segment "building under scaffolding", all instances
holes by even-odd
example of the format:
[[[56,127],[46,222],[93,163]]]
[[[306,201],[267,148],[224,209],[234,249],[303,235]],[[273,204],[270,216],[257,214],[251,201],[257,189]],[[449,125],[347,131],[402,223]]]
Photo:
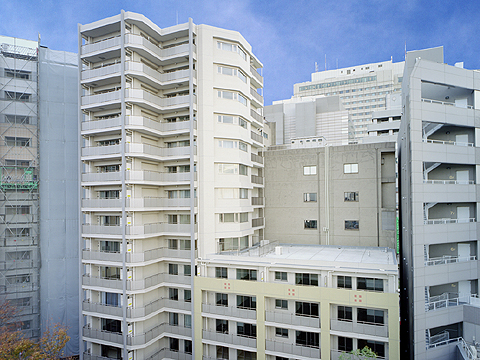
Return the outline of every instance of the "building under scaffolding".
[[[77,244],[78,222],[77,184],[78,174],[76,161],[78,144],[76,111],[77,105],[77,54],[51,50],[39,46],[39,42],[0,36],[0,303],[7,301],[16,308],[16,315],[26,337],[37,338],[51,323],[59,323],[68,327],[71,340],[67,346],[67,355],[78,354],[78,249]]]
[[[39,170],[38,139],[38,42],[2,37],[0,43],[0,232],[1,236],[0,259],[0,292],[8,302],[17,308],[17,314],[22,323],[22,328],[27,337],[38,337],[40,333],[39,304],[39,214],[38,174]]]

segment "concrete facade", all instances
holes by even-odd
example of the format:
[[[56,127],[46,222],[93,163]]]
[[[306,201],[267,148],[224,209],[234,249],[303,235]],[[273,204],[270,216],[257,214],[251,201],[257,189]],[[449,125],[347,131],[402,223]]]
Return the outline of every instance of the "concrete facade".
[[[293,143],[288,150],[284,146],[270,147],[265,153],[265,188],[266,206],[265,210],[267,226],[264,237],[282,242],[324,245],[373,246],[396,248],[395,233],[396,206],[395,201],[395,143],[359,145],[309,147],[305,139],[303,143],[304,148],[295,148]]]
[[[199,273],[195,278],[195,323],[196,359],[244,359],[271,360],[288,358],[337,360],[344,358],[343,352],[368,346],[375,350],[382,359],[399,359],[399,338],[397,278],[396,256],[392,249],[295,245],[264,241],[261,245],[235,254],[213,254],[198,261]],[[376,314],[367,320],[363,314]]]
[[[398,139],[399,149],[399,162],[401,229],[401,289],[402,293],[401,318],[402,358],[429,359],[451,359],[459,348],[464,348],[465,357],[476,358],[475,341],[480,333],[479,323],[478,280],[479,276],[478,257],[478,185],[479,163],[478,156],[480,117],[480,72],[444,64],[442,47],[406,53],[407,57],[402,91],[403,105],[402,121]]]

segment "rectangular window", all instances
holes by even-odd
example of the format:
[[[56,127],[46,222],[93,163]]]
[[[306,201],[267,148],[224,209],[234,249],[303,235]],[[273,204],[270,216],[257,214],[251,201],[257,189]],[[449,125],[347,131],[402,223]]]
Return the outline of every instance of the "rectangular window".
[[[169,299],[172,300],[178,301],[178,289],[174,288],[169,288]]]
[[[342,351],[349,352],[353,350],[353,339],[351,338],[338,336],[338,350]]]
[[[234,116],[224,115],[218,115],[218,117],[217,118],[219,123],[234,124],[235,117]]]
[[[318,317],[319,315],[319,304],[317,303],[303,302],[296,301],[295,303],[296,307],[295,312],[296,315],[301,316]]]
[[[242,81],[245,83],[247,83],[247,78],[245,74],[240,70],[238,72],[238,76],[241,80]]]
[[[191,276],[191,265],[184,265],[184,276]]]
[[[239,165],[237,164],[219,164],[219,173],[222,174],[238,174]]]
[[[247,323],[237,322],[237,336],[242,336],[255,338],[256,336],[256,325]]]
[[[8,146],[21,146],[26,147],[30,146],[30,138],[16,137],[12,137],[6,136],[5,139],[5,145]]]
[[[192,341],[190,340],[184,340],[184,349],[185,353],[190,354],[192,354],[193,349],[192,345]],[[191,315],[184,315],[186,316],[185,318],[186,320],[188,316],[191,319]],[[190,326],[186,326],[185,324],[185,327],[191,328],[191,320],[190,321]]]
[[[288,329],[282,328],[275,328],[275,332],[276,336],[281,337],[288,338]]]
[[[279,299],[275,299],[275,308],[279,309],[288,310],[288,302],[287,300]]]
[[[239,149],[245,152],[249,151],[248,150],[248,145],[245,143],[240,141],[239,144]]]
[[[216,332],[219,333],[228,334],[228,320],[220,319],[216,319]]]
[[[337,316],[338,320],[347,321],[352,321],[353,317],[352,316],[352,307],[342,306],[338,306],[337,311]]]
[[[245,129],[247,129],[247,121],[240,117],[239,118],[239,126],[240,126]]]
[[[303,174],[306,175],[315,175],[317,174],[317,170],[316,166],[304,166],[303,169]]]
[[[248,176],[248,167],[244,165],[240,164],[239,167],[239,174],[242,175]]]
[[[371,340],[367,340],[359,339],[357,341],[357,347],[358,349],[362,349],[366,346],[372,350],[379,357],[385,357],[385,343]]]
[[[220,148],[225,148],[230,149],[237,148],[237,143],[236,141],[226,140],[219,140],[218,143]]]
[[[191,302],[191,290],[187,289],[184,289],[184,302]]]
[[[236,360],[256,360],[257,358],[257,353],[253,352],[246,351],[242,350],[237,350],[237,356]]]
[[[319,348],[319,333],[306,332],[302,331],[296,331],[296,345],[318,348]]]
[[[350,163],[352,164],[344,164],[344,173],[347,174],[354,173],[358,173],[358,164],[354,163]]]
[[[304,229],[317,229],[317,220],[304,220]]]
[[[304,202],[316,202],[317,200],[317,193],[304,193]]]
[[[239,198],[242,199],[248,199],[248,189],[240,188],[239,191]]]
[[[179,240],[180,250],[191,250],[191,240],[185,240],[181,239]]]
[[[227,277],[227,268],[225,267],[217,267],[215,268],[216,278],[222,278],[226,279]]]
[[[169,264],[169,274],[172,275],[178,275],[178,264]]]
[[[337,288],[341,288],[352,289],[352,278],[349,276],[337,276]]]
[[[275,280],[282,281],[287,281],[287,272],[283,272],[275,271]]]
[[[228,306],[228,294],[222,293],[216,293],[216,306]]]
[[[231,75],[229,76],[237,75],[237,69],[232,68],[223,66],[218,66],[217,69],[218,69],[218,73],[225,75]]]
[[[359,193],[357,192],[345,192],[344,195],[344,200],[345,202],[350,201],[358,202],[359,200]]]
[[[357,289],[359,290],[363,290],[382,291],[383,293],[383,279],[369,278],[359,278],[361,277],[357,278]]]
[[[345,220],[345,230],[359,230],[359,221],[357,220]]]
[[[247,101],[246,96],[245,98],[242,94],[238,94],[238,101],[244,105],[246,106],[247,105]]]
[[[251,310],[255,310],[256,308],[256,298],[255,296],[251,296],[237,295],[237,308],[242,308]]]
[[[6,205],[5,208],[5,213],[8,215],[26,215],[30,214],[30,206],[26,205]]]
[[[223,214],[219,214],[219,222],[224,223],[232,223],[238,221],[238,214],[232,213],[225,213]]]
[[[248,222],[248,213],[241,213],[239,214],[240,216],[240,223]]]
[[[171,351],[175,351],[178,352],[179,350],[179,339],[175,338],[169,338],[169,348]]]
[[[373,324],[378,325],[384,325],[384,311],[382,310],[368,309],[362,308],[358,308],[357,311],[357,322]]]
[[[257,279],[257,270],[243,269],[238,269],[236,270],[237,276],[237,280],[249,280],[256,281]]]
[[[170,311],[169,316],[169,325],[178,326],[178,313],[171,313]]]
[[[305,285],[318,286],[318,274],[302,273],[296,273],[295,276],[295,283],[298,285]]]
[[[220,346],[216,346],[216,359],[229,360],[229,348],[227,347]]]

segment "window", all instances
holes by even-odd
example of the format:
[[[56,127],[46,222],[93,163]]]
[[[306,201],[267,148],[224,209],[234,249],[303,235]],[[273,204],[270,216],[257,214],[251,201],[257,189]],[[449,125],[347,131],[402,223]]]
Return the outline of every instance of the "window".
[[[296,307],[295,314],[301,316],[319,317],[319,304],[317,303],[302,302],[296,301],[295,303]]]
[[[240,141],[239,144],[239,149],[245,152],[249,151],[248,150],[248,145],[245,143]]]
[[[240,188],[239,191],[239,198],[242,199],[248,199],[248,189]]]
[[[237,308],[243,308],[253,310],[251,309],[255,310],[256,308],[256,298],[254,295],[253,297],[251,296],[237,295]]]
[[[229,348],[227,347],[220,346],[216,346],[216,353],[217,353],[216,357],[217,359],[221,359],[228,360],[229,358]]]
[[[240,126],[245,129],[247,129],[247,121],[244,119],[240,117],[239,118],[239,126]]]
[[[217,48],[223,50],[234,52],[237,52],[245,61],[246,59],[246,52],[239,46],[235,44],[228,43],[220,41],[218,41],[217,44]]]
[[[184,276],[191,276],[191,265],[184,265]]]
[[[282,281],[287,281],[287,272],[280,272],[276,271],[275,274],[275,280]]]
[[[178,240],[176,239],[168,239],[168,249],[172,249],[177,250],[178,248]]]
[[[345,220],[345,230],[359,230],[359,221],[357,220]]]
[[[359,339],[357,341],[357,347],[362,350],[365,346],[369,348],[374,352],[380,357],[385,357],[385,343],[376,341]]]
[[[219,173],[222,174],[238,174],[239,165],[237,164],[219,164]]]
[[[31,95],[31,94],[22,93],[22,92],[5,91],[5,98],[8,100],[15,100],[30,101]]]
[[[252,337],[256,337],[256,325],[247,323],[237,322],[237,335],[240,336]]]
[[[317,171],[317,169],[315,165],[311,166],[304,166],[303,169],[303,174],[306,175],[316,175]]]
[[[362,308],[358,308],[357,311],[357,320],[358,322],[374,324],[380,325],[384,325],[384,311],[382,310],[368,309]]]
[[[279,337],[289,338],[288,337],[288,329],[282,328],[275,328],[275,335]]]
[[[383,291],[383,281],[382,279],[368,278],[357,278],[357,290],[362,290]]]
[[[337,276],[337,288],[341,288],[352,289],[352,278],[349,276]]]
[[[184,340],[184,349],[185,353],[190,354],[192,354],[192,341],[190,340]],[[191,328],[191,322],[189,327]],[[185,316],[189,316],[191,315],[187,315]],[[185,327],[187,327],[186,325]]]
[[[5,115],[5,118],[6,122],[18,124],[30,124],[30,116],[18,115]]]
[[[246,106],[247,105],[247,101],[246,96],[245,98],[242,94],[238,94],[238,101],[244,105]]]
[[[167,265],[169,266],[169,274],[172,275],[178,275],[178,264],[171,264]]]
[[[351,338],[343,337],[339,336],[338,339],[338,350],[342,351],[349,352],[353,350],[353,339]]]
[[[228,334],[228,320],[220,319],[216,319],[216,332],[226,334]]]
[[[184,289],[184,302],[191,302],[191,290],[189,289]]]
[[[175,338],[169,338],[169,349],[172,351],[179,351],[179,339]]]
[[[216,278],[227,278],[227,268],[225,267],[217,267],[215,268]]]
[[[296,345],[312,347],[319,348],[319,333],[306,332],[302,331],[296,331]]]
[[[13,69],[9,69],[5,68],[5,77],[16,78],[28,80],[30,79],[31,73],[30,71],[19,70]]]
[[[236,271],[237,275],[237,279],[242,280],[251,280],[256,281],[257,279],[257,270],[243,269],[237,269]]]
[[[222,293],[216,293],[216,306],[228,306],[228,294]]]
[[[240,223],[248,222],[248,213],[241,213],[238,215],[240,215],[239,220],[240,218]]]
[[[178,301],[178,289],[174,288],[169,288],[169,299],[172,300]]]
[[[242,175],[248,176],[248,167],[244,165],[240,164],[239,167],[239,174]]]
[[[354,163],[350,164],[344,164],[344,173],[347,174],[354,173],[358,173],[358,164]]]
[[[352,307],[342,306],[338,306],[337,311],[337,316],[338,320],[348,321],[352,321]]]
[[[357,192],[345,192],[344,195],[344,200],[345,202],[349,201],[353,201],[358,202],[359,200],[359,193]]]
[[[120,191],[118,190],[106,190],[104,191],[99,191],[98,194],[99,198],[104,199],[119,199],[120,197]]]
[[[287,300],[279,299],[275,299],[275,308],[278,309],[288,310],[288,302]]]
[[[317,193],[304,193],[304,202],[316,202],[317,200]]]
[[[26,215],[30,214],[30,206],[26,205],[6,205],[5,207],[5,211],[6,215]]]
[[[190,224],[190,215],[184,214],[178,214],[180,215],[174,214],[168,214],[168,223],[171,224]]]
[[[178,326],[178,313],[171,313],[170,311],[169,316],[169,325]]]
[[[317,229],[317,220],[304,220],[304,229]]]
[[[5,236],[9,238],[14,237],[24,237],[30,236],[30,229],[28,228],[9,228],[5,230]]]
[[[26,147],[30,146],[30,138],[16,137],[12,137],[6,136],[5,139],[5,145],[8,146],[21,146]]]
[[[295,276],[295,283],[299,285],[305,285],[318,286],[318,274],[300,273],[296,273]]]
[[[237,148],[237,143],[236,141],[228,140],[219,140],[218,143],[220,148],[226,148],[230,149]]]
[[[256,360],[257,358],[257,353],[253,352],[246,351],[242,350],[237,350],[237,360]]]

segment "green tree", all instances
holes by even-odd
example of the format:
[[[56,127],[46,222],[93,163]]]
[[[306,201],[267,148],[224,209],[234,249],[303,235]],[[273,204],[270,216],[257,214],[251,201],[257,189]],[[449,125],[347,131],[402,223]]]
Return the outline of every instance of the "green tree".
[[[371,359],[375,359],[377,358],[377,354],[372,350],[369,347],[365,346],[364,348],[360,350],[361,349],[352,350],[351,352],[340,354],[342,355],[338,358],[341,360],[356,360]]]

